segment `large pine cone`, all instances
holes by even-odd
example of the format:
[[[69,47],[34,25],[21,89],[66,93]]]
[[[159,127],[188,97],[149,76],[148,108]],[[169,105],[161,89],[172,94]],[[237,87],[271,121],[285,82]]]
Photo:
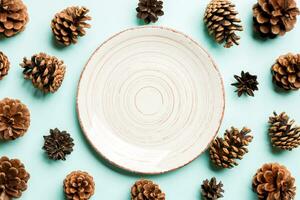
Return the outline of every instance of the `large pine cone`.
[[[257,172],[253,178],[253,183],[252,185],[253,189],[257,194],[259,199],[262,200],[293,200],[295,197],[296,191],[295,180],[291,175],[287,168],[284,166],[280,165],[277,163],[271,163],[269,164],[264,164]]]
[[[73,171],[65,178],[64,183],[64,191],[66,196],[68,200],[87,200],[91,198],[91,197],[94,193],[95,188],[95,184],[93,180],[93,177],[88,174],[87,172],[77,171]]]
[[[298,90],[300,87],[300,54],[296,54],[288,53],[288,54],[280,56],[276,61],[276,62],[272,67],[273,81],[280,87],[286,90]]]
[[[217,183],[216,178],[214,177],[209,180],[208,179],[204,180],[202,185],[201,188],[201,193],[202,195],[205,200],[216,200],[222,197],[223,197],[224,189],[223,191],[223,186],[222,182]]]
[[[151,23],[149,22],[155,23],[158,19],[159,16],[163,16],[164,15],[163,8],[163,1],[159,0],[139,0],[139,3],[137,8],[136,9],[137,13],[137,17],[143,20],[147,24]]]
[[[69,7],[56,14],[53,20],[52,19],[51,27],[57,41],[62,44],[66,46],[68,46],[73,43],[73,44],[77,43],[78,37],[84,36],[86,33],[85,28],[90,28],[90,25],[85,22],[92,19],[91,18],[91,17],[86,14],[90,11],[86,8],[84,7],[72,6],[74,7]]]
[[[27,107],[18,100],[6,98],[0,101],[0,139],[3,140],[13,140],[20,137],[24,135],[28,129],[30,124],[30,113]]]
[[[44,53],[40,53],[32,56],[31,59],[24,58],[22,63],[20,65],[23,69],[24,78],[32,81],[32,83],[35,87],[39,89],[45,93],[49,93],[49,92],[53,93],[57,91],[61,85],[63,81],[66,69],[64,63],[60,60],[54,56],[51,56]]]
[[[242,159],[243,157],[248,151],[247,147],[251,141],[252,141],[253,137],[252,135],[247,135],[252,131],[249,129],[244,127],[240,132],[237,128],[232,127],[230,130],[226,130],[224,137],[224,139],[219,137],[216,138],[212,144],[209,151],[211,160],[216,166],[224,168],[231,168],[237,165],[236,159]]]
[[[8,71],[10,67],[10,63],[7,56],[2,52],[0,50],[0,80],[2,80],[4,76],[6,76],[8,73]]]
[[[279,35],[283,35],[287,32],[292,30],[296,22],[297,17],[300,13],[295,0],[258,0],[258,3],[254,5],[253,10],[254,29],[263,37],[273,38]]]
[[[131,191],[131,200],[165,200],[165,195],[161,190],[158,185],[149,180],[148,180],[143,179],[139,180],[132,186]]]
[[[243,29],[241,25],[240,24],[241,20],[237,17],[238,13],[235,8],[235,5],[229,0],[212,0],[208,5],[205,12],[204,21],[207,27],[210,34],[211,35],[213,35],[217,43],[221,44],[225,42],[225,43],[224,47],[228,48],[234,45],[234,44],[238,45],[239,44],[238,39],[239,41],[240,37],[236,35],[236,31],[242,31]]]
[[[25,29],[25,26],[29,20],[27,9],[22,0],[0,0],[0,34],[2,34],[7,37],[11,37]]]
[[[285,113],[284,112],[278,115],[274,111],[274,115],[269,118],[270,129],[269,127],[269,134],[271,138],[272,145],[281,149],[286,150],[291,150],[300,146],[300,127],[294,125],[294,120],[290,120],[289,116]]]
[[[27,183],[30,177],[29,173],[26,171],[24,165],[17,159],[10,159],[6,157],[1,157],[0,160],[0,199],[3,200],[9,200],[13,198],[17,198],[21,197],[23,191],[24,192],[27,188]]]

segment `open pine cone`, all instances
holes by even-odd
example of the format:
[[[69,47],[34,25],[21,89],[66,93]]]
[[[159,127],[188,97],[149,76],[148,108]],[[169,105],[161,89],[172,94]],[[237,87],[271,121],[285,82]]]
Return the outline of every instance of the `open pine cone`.
[[[277,85],[278,86],[286,90],[298,90],[300,87],[300,54],[296,54],[288,53],[288,54],[280,56],[276,61],[277,62],[273,65],[271,70],[273,75],[273,80]]]
[[[204,180],[202,185],[201,188],[201,192],[204,199],[205,200],[216,200],[222,197],[223,197],[224,190],[223,189],[222,190],[223,186],[222,182],[217,183],[216,178],[214,177],[209,180],[208,179]]]
[[[2,80],[4,76],[6,76],[8,73],[8,71],[10,67],[10,63],[7,56],[2,52],[0,50],[0,80]]]
[[[163,1],[159,0],[139,0],[138,6],[136,9],[137,13],[137,17],[143,20],[147,24],[151,23],[149,22],[155,23],[158,19],[159,16],[163,16],[164,15],[163,8]]]
[[[6,37],[10,37],[24,30],[26,25],[29,20],[27,9],[22,0],[1,0],[0,3],[0,34],[4,35]]]
[[[63,81],[66,69],[64,63],[60,60],[54,56],[51,56],[44,53],[40,53],[32,56],[31,59],[24,58],[22,63],[20,65],[23,69],[24,78],[32,81],[32,83],[35,87],[39,89],[45,93],[49,93],[49,92],[53,93],[57,91],[61,85]]]
[[[165,195],[161,190],[158,185],[152,182],[151,180],[142,179],[140,180],[139,180],[132,186],[131,191],[131,200],[165,200]]]
[[[269,119],[269,123],[270,125],[269,130],[269,134],[271,138],[271,142],[273,146],[277,147],[284,150],[291,150],[300,146],[300,127],[294,125],[294,120],[290,120],[289,116],[285,113],[284,112],[278,115],[275,111],[273,117],[272,115]]]
[[[256,192],[260,200],[294,200],[296,192],[295,179],[291,175],[291,174],[285,166],[280,165],[277,163],[270,163],[268,164],[264,164],[257,172],[253,178],[252,186],[254,191]]]
[[[236,86],[235,87],[237,88],[235,92],[237,92],[237,93],[239,97],[243,94],[246,94],[250,96],[254,96],[254,91],[258,90],[258,84],[259,84],[257,80],[257,76],[255,75],[253,75],[248,72],[245,73],[243,70],[241,73],[241,76],[235,75],[234,76],[237,82],[230,85]]]
[[[242,159],[243,157],[248,151],[247,147],[252,140],[253,136],[247,134],[251,132],[251,130],[245,127],[240,131],[236,128],[232,127],[230,130],[226,130],[224,137],[224,139],[219,137],[216,138],[211,145],[209,151],[211,160],[216,166],[224,168],[231,168],[237,165],[236,159]]]
[[[0,199],[3,200],[9,200],[13,198],[17,198],[21,197],[23,191],[24,192],[27,188],[27,183],[30,177],[29,173],[26,171],[24,165],[17,159],[10,159],[4,156],[0,158]]]
[[[94,193],[95,189],[95,184],[92,176],[90,176],[87,172],[79,171],[74,171],[67,175],[67,176],[64,181],[64,191],[67,199],[70,200],[89,200]]]
[[[70,135],[70,134],[65,131],[60,131],[60,130],[56,128],[57,129],[50,129],[50,135],[46,136],[44,136],[44,144],[43,148],[46,152],[49,158],[55,160],[66,160],[66,155],[71,154],[74,145],[73,140]]]
[[[242,31],[243,29],[241,25],[240,24],[241,20],[237,17],[238,13],[235,8],[235,5],[229,0],[211,0],[211,1],[208,5],[205,12],[204,21],[208,29],[210,35],[213,35],[217,43],[221,44],[225,42],[225,43],[224,47],[228,48],[234,45],[234,44],[238,45],[239,44],[238,40],[241,38],[235,34],[238,31]]]
[[[30,124],[30,113],[27,107],[22,103],[18,100],[6,98],[0,101],[0,139],[3,140],[13,140],[18,138],[24,135],[28,129]]]
[[[91,26],[85,22],[92,19],[91,18],[91,17],[86,14],[90,11],[86,8],[84,7],[72,6],[74,7],[69,7],[56,14],[52,21],[51,26],[54,35],[57,41],[62,44],[66,46],[77,43],[78,37],[84,36],[86,33],[85,29],[90,27]]]
[[[258,3],[255,4],[253,8],[253,12],[254,28],[262,37],[266,37],[273,38],[279,35],[283,35],[287,32],[292,30],[297,20],[297,17],[300,13],[295,0],[258,0]]]

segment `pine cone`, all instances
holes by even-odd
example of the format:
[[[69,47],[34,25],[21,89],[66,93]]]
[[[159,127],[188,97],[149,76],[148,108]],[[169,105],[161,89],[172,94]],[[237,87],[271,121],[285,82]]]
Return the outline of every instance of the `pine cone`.
[[[78,37],[84,36],[86,33],[85,29],[91,27],[90,25],[85,22],[92,19],[91,18],[91,17],[86,14],[90,11],[86,8],[84,7],[72,6],[74,7],[69,7],[56,14],[53,20],[52,19],[51,27],[54,35],[57,41],[62,44],[66,46],[77,43]]]
[[[139,0],[138,6],[136,9],[138,18],[144,20],[145,23],[148,24],[151,22],[154,23],[157,21],[159,16],[163,16],[164,15],[163,8],[163,1],[159,0]]]
[[[27,107],[22,103],[18,100],[6,98],[0,101],[0,139],[3,140],[13,140],[18,138],[24,135],[28,129],[30,124],[30,113]]]
[[[222,190],[223,186],[222,182],[217,183],[216,178],[214,177],[209,180],[207,178],[203,183],[201,187],[201,191],[202,195],[204,198],[204,200],[216,200],[222,197],[223,197],[224,190],[223,189]]]
[[[17,159],[10,159],[4,156],[0,158],[0,199],[3,200],[9,200],[13,198],[17,198],[21,197],[23,191],[24,192],[27,188],[27,183],[30,177],[29,173],[26,171],[24,165]]]
[[[277,200],[293,200],[295,197],[296,191],[295,180],[291,175],[287,168],[284,166],[280,165],[277,163],[271,163],[267,164],[264,164],[257,172],[253,178],[253,182],[252,185],[253,189],[257,194],[259,199],[262,200],[270,200],[268,199]]]
[[[3,36],[9,37],[13,36],[18,33],[24,30],[26,25],[29,20],[27,9],[22,0],[0,0],[0,34],[5,35]]]
[[[154,183],[150,180],[140,179],[142,180],[139,180],[132,186],[131,191],[131,200],[165,200],[165,195],[161,190],[158,185]]]
[[[300,13],[295,0],[258,0],[258,3],[255,4],[253,8],[253,14],[254,28],[262,37],[266,37],[273,38],[279,35],[283,35],[287,32],[292,30],[297,20],[297,17]]]
[[[280,56],[272,67],[273,80],[277,85],[278,86],[286,90],[298,90],[300,87],[300,54],[294,54],[288,53],[288,54]]]
[[[242,31],[243,29],[241,25],[240,24],[241,20],[237,18],[238,13],[235,8],[235,5],[229,0],[212,0],[208,5],[205,12],[204,21],[208,29],[210,35],[213,35],[217,43],[221,44],[225,42],[225,43],[224,47],[228,48],[232,46],[233,46],[233,44],[239,45],[238,39],[239,41],[240,37],[236,35],[236,31]]]
[[[242,159],[243,157],[248,151],[247,147],[251,141],[252,141],[253,137],[252,135],[247,135],[252,131],[249,129],[244,127],[241,131],[233,127],[229,130],[226,130],[224,137],[224,140],[223,138],[217,137],[212,144],[209,151],[212,162],[219,167],[227,168],[231,168],[237,165],[236,159]]]
[[[237,91],[239,98],[242,94],[246,94],[250,96],[254,96],[254,91],[257,90],[258,90],[258,84],[259,84],[257,80],[257,76],[256,75],[252,75],[248,72],[245,73],[244,71],[241,72],[241,76],[235,75],[234,76],[237,82],[230,85],[237,87],[236,93]]]
[[[278,113],[274,112],[274,116],[271,116],[269,119],[270,128],[269,129],[269,134],[271,138],[272,145],[279,148],[283,150],[291,150],[300,146],[300,127],[294,125],[294,120],[290,120],[289,116],[284,112],[278,115],[276,114]]]
[[[49,93],[49,92],[53,93],[57,91],[61,85],[63,81],[66,69],[64,63],[60,60],[54,56],[51,56],[44,53],[40,53],[32,56],[31,59],[24,58],[22,63],[20,64],[23,69],[24,78],[32,81],[32,83],[35,87],[39,89],[45,93]]]
[[[53,130],[51,128],[50,131],[50,135],[48,136],[44,136],[44,144],[43,148],[46,152],[47,153],[49,158],[55,160],[66,160],[66,155],[71,154],[74,145],[73,140],[70,135],[70,134],[65,131],[62,131],[62,132],[58,129],[57,128]]]
[[[0,50],[0,80],[2,80],[4,76],[6,76],[8,73],[8,71],[10,67],[10,63],[7,56],[2,52]]]
[[[70,200],[89,200],[94,193],[95,189],[95,184],[92,176],[90,176],[87,172],[79,171],[74,171],[67,175],[67,176],[64,181],[64,191],[67,199]]]

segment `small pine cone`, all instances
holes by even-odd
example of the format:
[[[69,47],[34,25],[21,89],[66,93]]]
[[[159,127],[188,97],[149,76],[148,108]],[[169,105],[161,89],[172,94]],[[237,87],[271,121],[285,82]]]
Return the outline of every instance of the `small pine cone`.
[[[58,128],[54,129],[55,130],[50,129],[50,135],[46,136],[44,136],[44,144],[43,148],[46,152],[49,158],[55,160],[66,160],[66,155],[71,154],[74,145],[73,140],[70,135],[70,134],[65,131],[60,131]]]
[[[241,38],[235,34],[238,31],[242,31],[243,29],[241,25],[240,24],[241,20],[237,17],[238,13],[235,8],[235,5],[229,0],[211,0],[206,9],[205,15],[204,17],[204,21],[208,29],[210,35],[213,35],[217,43],[221,44],[225,42],[224,48],[228,48],[234,45],[234,44],[238,45],[239,44],[238,40]]]
[[[164,15],[163,8],[163,1],[159,0],[139,0],[138,6],[136,9],[138,18],[144,20],[145,23],[148,24],[151,22],[154,23],[157,21],[159,16],[163,16]]]
[[[8,71],[10,67],[10,63],[7,56],[2,52],[0,50],[0,80],[2,80],[4,76],[6,76],[8,73]]]
[[[249,129],[244,127],[241,131],[233,127],[229,130],[226,130],[224,137],[224,139],[219,137],[216,138],[212,144],[209,151],[211,160],[216,166],[224,168],[231,168],[237,165],[236,159],[240,159],[240,161],[247,152],[248,154],[248,150],[247,147],[251,141],[252,141],[253,137],[252,135],[247,135],[252,131]]]
[[[4,35],[6,37],[11,37],[25,29],[25,26],[29,20],[27,9],[25,5],[22,1],[23,0],[0,0],[0,34]]]
[[[67,175],[67,176],[64,181],[64,191],[67,199],[70,200],[89,200],[94,193],[95,189],[95,184],[92,176],[90,176],[87,172],[79,171],[74,171]]]
[[[24,165],[17,159],[10,159],[4,156],[0,158],[0,199],[3,200],[9,200],[13,198],[18,198],[22,196],[22,192],[24,192],[27,188],[27,183],[30,177],[30,175],[25,169]]]
[[[140,179],[142,180],[139,180],[132,186],[131,191],[131,200],[165,200],[165,195],[161,190],[158,185],[154,183],[150,180]]]
[[[45,93],[49,93],[49,92],[53,93],[57,91],[61,85],[63,81],[65,73],[66,68],[63,61],[60,60],[54,56],[51,56],[44,53],[40,53],[32,56],[31,59],[24,58],[22,63],[20,65],[23,69],[24,78],[32,81],[32,83],[35,87],[39,89]]]
[[[243,70],[241,73],[241,76],[235,75],[234,76],[237,82],[230,85],[236,86],[235,87],[237,88],[235,92],[237,92],[237,93],[239,97],[243,94],[246,94],[250,96],[254,96],[254,91],[258,90],[258,84],[259,84],[257,80],[257,76],[256,75],[252,75],[248,72],[245,73]]]
[[[271,70],[273,75],[273,82],[274,82],[280,87],[286,90],[298,90],[300,87],[300,54],[296,54],[288,53],[288,54],[280,56],[276,61],[277,62],[273,65]]]
[[[257,172],[253,178],[252,186],[254,191],[256,192],[260,200],[294,200],[296,192],[295,179],[291,175],[291,174],[285,166],[280,165],[277,163],[270,163],[268,164],[264,164]]]
[[[300,146],[300,127],[294,125],[294,120],[290,120],[289,116],[285,113],[284,112],[278,115],[276,114],[278,113],[274,112],[274,116],[269,117],[269,123],[270,125],[269,130],[269,134],[271,138],[271,142],[274,147],[277,147],[283,150],[291,150]]]
[[[51,23],[51,27],[54,35],[57,41],[62,44],[66,46],[77,43],[78,37],[84,36],[86,33],[85,29],[91,27],[90,25],[85,22],[92,19],[91,18],[91,17],[86,14],[90,11],[86,8],[84,7],[72,6],[74,7],[69,7],[56,14]]]
[[[292,30],[297,20],[297,17],[300,13],[295,0],[258,0],[258,3],[255,4],[253,8],[253,13],[254,29],[263,37],[273,38],[279,35],[282,36],[287,32]]]
[[[28,129],[30,124],[30,113],[27,107],[22,103],[18,100],[6,98],[0,101],[0,140],[13,140],[18,138],[24,135]]]
[[[224,189],[223,191],[223,186],[222,182],[217,183],[216,178],[214,177],[209,180],[207,178],[203,183],[201,187],[201,192],[204,199],[205,200],[216,200],[222,197],[223,197]]]

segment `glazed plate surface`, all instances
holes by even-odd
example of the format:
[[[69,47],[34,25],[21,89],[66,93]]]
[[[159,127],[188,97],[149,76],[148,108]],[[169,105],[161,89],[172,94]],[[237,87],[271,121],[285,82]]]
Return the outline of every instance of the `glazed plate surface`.
[[[88,140],[98,153],[111,163],[121,168],[134,172],[146,174],[158,174],[177,169],[191,162],[204,152],[218,131],[223,117],[224,107],[224,90],[221,76],[214,62],[205,50],[189,37],[179,32],[166,28],[149,26],[130,29],[117,34],[102,44],[92,55],[82,73],[78,88],[77,101],[77,111],[81,127]]]

